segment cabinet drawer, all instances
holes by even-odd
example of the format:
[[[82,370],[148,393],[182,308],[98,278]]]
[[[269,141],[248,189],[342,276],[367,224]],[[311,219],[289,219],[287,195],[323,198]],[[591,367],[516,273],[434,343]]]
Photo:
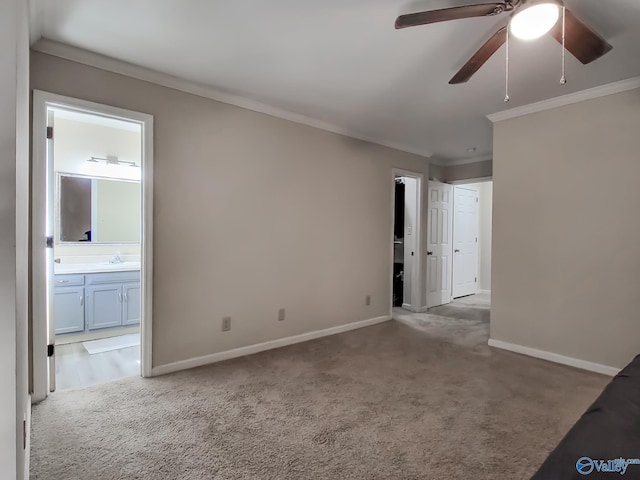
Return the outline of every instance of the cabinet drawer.
[[[84,285],[85,281],[85,276],[81,274],[77,275],[54,275],[54,285],[57,287],[75,286],[79,286]]]
[[[115,283],[138,282],[140,281],[140,271],[126,271],[120,272],[99,273],[87,275],[87,285],[97,285]]]

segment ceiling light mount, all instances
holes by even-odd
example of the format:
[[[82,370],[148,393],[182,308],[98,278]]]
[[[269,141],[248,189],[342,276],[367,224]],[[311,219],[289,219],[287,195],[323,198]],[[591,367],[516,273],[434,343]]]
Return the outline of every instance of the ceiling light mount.
[[[517,7],[509,23],[509,31],[516,37],[523,40],[533,40],[539,38],[551,30],[557,22],[560,17],[561,9],[564,6],[561,0],[532,0],[521,2]]]

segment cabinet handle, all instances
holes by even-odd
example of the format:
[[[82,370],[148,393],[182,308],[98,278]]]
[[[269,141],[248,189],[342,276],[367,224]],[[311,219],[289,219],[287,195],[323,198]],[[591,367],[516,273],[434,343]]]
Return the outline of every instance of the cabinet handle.
[[[122,295],[120,292],[118,295],[120,303],[122,303]]]
[[[128,295],[126,291],[124,294],[124,301],[127,302],[128,302]]]
[[[69,280],[57,280],[57,283],[61,283],[64,284],[69,283]]]
[[[84,296],[82,295],[78,298],[80,298],[80,306],[83,306],[84,304]]]

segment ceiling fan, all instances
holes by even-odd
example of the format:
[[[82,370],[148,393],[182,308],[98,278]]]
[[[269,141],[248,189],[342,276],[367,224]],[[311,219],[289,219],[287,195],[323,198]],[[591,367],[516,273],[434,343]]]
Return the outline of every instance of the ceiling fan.
[[[588,64],[604,55],[613,48],[610,44],[576,17],[573,13],[564,7],[562,0],[503,0],[503,1],[441,9],[402,15],[397,18],[395,24],[396,29],[460,19],[478,17],[490,17],[505,13],[510,15],[508,22],[489,38],[448,83],[458,84],[467,82],[492,55],[507,41],[508,32],[521,39],[532,40],[540,37],[550,31],[555,39],[560,43],[583,64]],[[562,14],[564,22],[558,21]]]

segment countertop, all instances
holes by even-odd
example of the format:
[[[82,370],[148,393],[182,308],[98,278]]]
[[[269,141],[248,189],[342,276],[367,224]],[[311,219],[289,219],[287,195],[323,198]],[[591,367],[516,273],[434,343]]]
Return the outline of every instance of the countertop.
[[[140,270],[141,267],[140,262],[127,262],[117,263],[102,262],[100,263],[90,263],[86,264],[80,263],[56,264],[54,266],[54,274],[72,274],[95,273],[130,271],[135,271]]]

